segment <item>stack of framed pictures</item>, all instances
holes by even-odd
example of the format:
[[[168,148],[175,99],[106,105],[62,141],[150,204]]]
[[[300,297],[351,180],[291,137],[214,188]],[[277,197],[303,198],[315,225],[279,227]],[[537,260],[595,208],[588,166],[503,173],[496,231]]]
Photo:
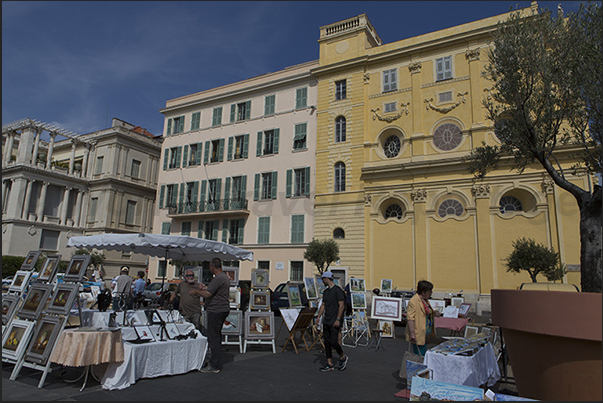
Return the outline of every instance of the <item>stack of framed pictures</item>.
[[[271,306],[270,295],[268,290],[269,280],[269,271],[265,269],[252,269],[251,278],[251,286],[249,304],[249,310],[254,311],[269,311]]]
[[[352,277],[349,281],[350,288],[352,309],[355,310],[367,310],[366,297],[366,287],[364,278],[356,278]]]

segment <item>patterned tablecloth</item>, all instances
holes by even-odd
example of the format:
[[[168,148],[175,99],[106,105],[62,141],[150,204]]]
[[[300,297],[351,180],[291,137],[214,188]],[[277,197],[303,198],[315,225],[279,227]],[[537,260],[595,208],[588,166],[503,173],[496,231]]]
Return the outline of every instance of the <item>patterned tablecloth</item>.
[[[67,329],[62,332],[58,339],[50,359],[52,362],[73,367],[79,367],[104,363],[118,363],[124,361],[124,347],[122,341],[121,328],[114,331],[99,331],[93,330],[87,331],[83,331],[79,329]]]

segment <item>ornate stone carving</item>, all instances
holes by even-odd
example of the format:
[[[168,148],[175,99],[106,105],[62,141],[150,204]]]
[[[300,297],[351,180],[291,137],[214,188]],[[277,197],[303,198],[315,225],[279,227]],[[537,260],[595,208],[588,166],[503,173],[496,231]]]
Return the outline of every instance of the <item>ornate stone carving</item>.
[[[30,226],[28,230],[28,234],[31,236],[34,236],[37,232],[37,231],[34,225],[33,225],[31,226]]]
[[[408,67],[411,74],[418,73],[422,72],[421,71],[421,66],[422,68],[421,62],[411,62]]]
[[[370,72],[369,74],[368,72],[364,74],[363,78],[364,80],[364,84],[369,84],[370,76]]]
[[[489,198],[490,196],[490,185],[486,184],[474,184],[472,188],[472,193],[475,198]]]
[[[381,121],[384,121],[390,123],[400,118],[404,114],[408,115],[409,112],[408,107],[410,104],[409,102],[405,104],[403,103],[399,104],[402,108],[400,113],[396,115],[388,116],[384,117],[378,114],[378,112],[380,108],[371,109],[371,112],[373,112],[373,120],[377,119]]]
[[[468,91],[462,93],[458,93],[457,96],[461,98],[453,105],[451,105],[447,107],[438,107],[432,104],[434,100],[433,98],[425,99],[424,102],[427,103],[426,110],[432,109],[435,111],[442,113],[447,113],[451,111],[457,107],[462,103],[466,103],[466,101],[465,96],[468,95]]]
[[[483,91],[487,93],[486,98],[487,100],[491,100],[492,98],[492,88],[491,88],[487,87],[489,88],[484,88]]]
[[[412,200],[416,203],[421,202],[426,202],[427,196],[427,190],[425,189],[414,189],[411,192],[411,196]]]
[[[369,194],[365,194],[364,197],[364,201],[365,205],[370,206],[372,202],[372,196]]]
[[[468,50],[466,51],[465,56],[466,58],[469,62],[479,60],[480,58],[480,52],[479,48],[475,48],[477,49]]]
[[[554,189],[555,184],[554,183],[551,178],[544,178],[542,184],[541,183],[543,193],[546,195],[547,194],[552,194]]]

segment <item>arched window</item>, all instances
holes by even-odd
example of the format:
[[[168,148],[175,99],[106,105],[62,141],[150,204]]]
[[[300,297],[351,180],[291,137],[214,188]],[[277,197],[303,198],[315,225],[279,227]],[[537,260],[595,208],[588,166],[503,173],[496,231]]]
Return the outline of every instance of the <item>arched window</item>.
[[[341,228],[336,228],[333,232],[333,238],[336,239],[345,239],[345,233],[343,229]]]
[[[389,205],[385,211],[384,216],[385,219],[393,218],[397,219],[401,219],[403,216],[403,208],[398,204],[394,203],[394,204]]]
[[[446,123],[437,127],[434,133],[433,138],[434,145],[439,149],[443,151],[451,150],[457,147],[461,143],[462,137],[461,129],[456,125],[452,123]]]
[[[401,148],[401,144],[400,139],[397,135],[392,135],[387,138],[384,144],[384,152],[387,158],[392,158],[397,157],[399,153]]]
[[[513,196],[503,196],[500,200],[499,205],[500,211],[503,215],[508,212],[523,211],[523,207],[521,201],[517,198]]]
[[[453,215],[460,216],[463,214],[464,210],[463,205],[457,200],[452,199],[448,199],[443,201],[440,205],[438,209],[438,215],[443,218],[449,215]]]
[[[338,116],[335,120],[335,142],[337,143],[346,141],[346,121],[345,117],[341,116]]]
[[[340,161],[335,164],[334,168],[335,174],[335,187],[334,191],[337,192],[342,192],[346,190],[345,176],[346,172],[346,167],[344,163]]]

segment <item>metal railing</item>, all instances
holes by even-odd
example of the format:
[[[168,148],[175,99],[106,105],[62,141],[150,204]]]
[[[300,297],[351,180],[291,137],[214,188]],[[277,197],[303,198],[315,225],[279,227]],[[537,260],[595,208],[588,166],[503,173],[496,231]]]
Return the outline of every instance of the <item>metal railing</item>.
[[[248,206],[248,200],[246,199],[237,200],[227,199],[222,199],[218,200],[197,202],[190,202],[178,203],[174,205],[168,205],[168,214],[172,215],[179,214],[202,213],[209,212],[236,211],[247,210]]]

